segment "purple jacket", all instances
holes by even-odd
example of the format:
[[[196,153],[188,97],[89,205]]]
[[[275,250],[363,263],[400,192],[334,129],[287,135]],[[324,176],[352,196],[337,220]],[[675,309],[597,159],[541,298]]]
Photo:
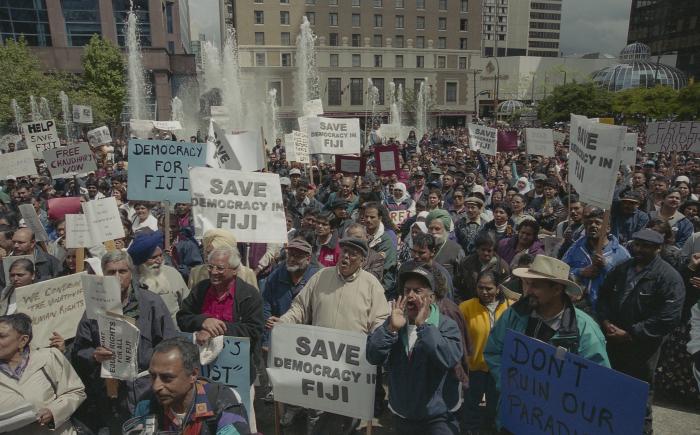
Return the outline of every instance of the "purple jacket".
[[[518,241],[517,236],[513,236],[502,240],[498,243],[497,253],[505,262],[512,266],[511,262],[519,252],[516,249]],[[544,244],[539,240],[535,240],[526,252],[531,255],[544,254]]]

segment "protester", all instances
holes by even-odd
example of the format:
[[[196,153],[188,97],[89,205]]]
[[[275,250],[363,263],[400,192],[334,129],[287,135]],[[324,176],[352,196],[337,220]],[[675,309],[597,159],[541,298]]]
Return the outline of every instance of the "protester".
[[[33,255],[34,259],[34,267],[36,275],[35,280],[42,281],[54,278],[59,276],[61,272],[61,262],[56,258],[48,254],[41,249],[36,244],[35,236],[32,230],[28,228],[20,228],[14,232],[12,237],[13,245],[13,250],[10,254],[11,256],[26,255]],[[0,274],[0,286],[4,287],[6,284],[5,274]]]
[[[234,235],[229,231],[222,229],[212,229],[205,232],[202,240],[203,258],[207,258],[212,251],[216,249],[223,249],[237,246],[237,241]],[[202,264],[192,268],[190,272],[190,277],[188,285],[191,290],[199,283],[204,280],[209,278],[209,272],[207,264]],[[236,271],[236,276],[257,289],[258,285],[257,278],[255,272],[245,265],[241,264]]]
[[[511,266],[515,264],[520,256],[526,254],[535,255],[544,253],[544,245],[538,238],[540,226],[535,220],[524,220],[521,224],[517,226],[517,231],[516,235],[506,239],[501,240],[498,244],[497,253],[505,262]]]
[[[429,212],[426,218],[426,224],[431,235],[435,238],[436,250],[434,257],[435,261],[442,265],[449,273],[450,277],[454,275],[456,266],[464,257],[464,252],[460,245],[449,239],[449,233],[452,222],[448,213],[442,209],[438,209]]]
[[[488,233],[482,233],[475,239],[475,252],[462,260],[455,269],[455,274],[453,279],[455,291],[455,302],[460,304],[477,296],[477,279],[479,275],[488,270],[494,271],[500,276],[504,277],[508,275],[509,269],[508,264],[496,254],[496,242]]]
[[[151,203],[140,201],[136,201],[132,203],[135,214],[131,220],[132,226],[132,231],[136,233],[144,228],[148,228],[154,232],[158,230],[158,222],[155,216],[151,215]]]

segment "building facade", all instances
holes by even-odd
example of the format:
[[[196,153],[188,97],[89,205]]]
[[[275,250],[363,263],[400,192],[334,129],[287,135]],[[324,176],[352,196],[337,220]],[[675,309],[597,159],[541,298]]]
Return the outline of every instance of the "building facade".
[[[125,43],[124,25],[132,0],[10,0],[0,2],[0,29],[2,40],[24,38],[47,70],[58,70],[76,73],[82,73],[81,59],[84,47],[95,33],[123,47]],[[139,20],[139,30],[143,62],[151,87],[150,105],[156,119],[170,119],[170,102],[180,85],[196,75],[194,56],[190,53],[188,0],[133,0],[134,9]]]

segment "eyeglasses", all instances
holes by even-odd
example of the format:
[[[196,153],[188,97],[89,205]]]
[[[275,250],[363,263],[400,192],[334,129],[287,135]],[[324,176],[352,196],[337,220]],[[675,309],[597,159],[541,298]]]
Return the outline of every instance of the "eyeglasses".
[[[215,265],[208,264],[210,265],[207,265],[207,268],[209,272],[215,271],[218,272],[223,272],[228,269],[232,269],[231,267],[227,267]]]

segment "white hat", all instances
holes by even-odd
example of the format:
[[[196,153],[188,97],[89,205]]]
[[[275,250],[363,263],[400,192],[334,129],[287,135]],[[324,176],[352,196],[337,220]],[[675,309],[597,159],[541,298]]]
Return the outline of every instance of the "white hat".
[[[678,176],[675,180],[675,183],[681,182],[690,183],[690,178],[684,175],[680,175],[682,176]]]
[[[291,185],[291,180],[287,177],[280,177],[280,183],[281,185],[285,185],[287,186]]]
[[[289,173],[290,176],[295,175],[301,175],[301,171],[297,168],[294,168],[290,170]]]
[[[475,193],[480,193],[483,195],[485,195],[485,190],[483,186],[479,184],[475,184],[472,188],[472,194]]]
[[[568,264],[558,259],[539,254],[535,256],[533,261],[528,268],[517,268],[512,271],[512,274],[520,278],[535,279],[540,279],[557,282],[566,286],[566,293],[573,296],[581,296],[582,290],[577,283],[569,279],[570,268]]]

